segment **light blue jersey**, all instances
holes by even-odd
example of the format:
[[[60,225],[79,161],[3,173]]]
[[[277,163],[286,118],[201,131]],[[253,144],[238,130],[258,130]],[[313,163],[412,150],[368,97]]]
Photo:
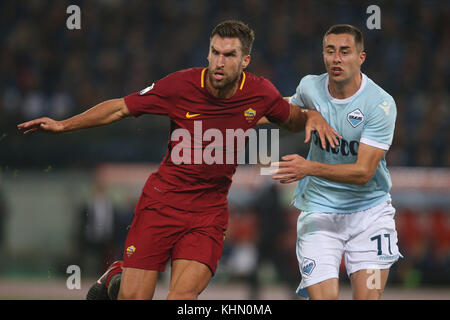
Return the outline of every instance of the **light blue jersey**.
[[[360,89],[351,97],[344,99],[336,99],[331,96],[328,89],[328,73],[320,75],[308,75],[301,79],[300,83],[290,101],[293,104],[311,109],[316,109],[335,130],[342,135],[339,146],[333,149],[329,145],[323,150],[317,134],[312,135],[309,153],[306,159],[331,164],[350,164],[356,162],[359,144],[362,143],[385,150],[388,150],[392,142],[395,125],[396,113],[396,106],[392,97],[365,75],[362,73],[362,81]],[[389,192],[392,184],[386,165],[385,157],[383,156],[374,175],[368,183],[361,185],[339,183],[316,177],[309,176],[299,181],[294,194],[294,205],[302,211],[334,213],[349,213],[361,211],[373,207],[390,198]]]

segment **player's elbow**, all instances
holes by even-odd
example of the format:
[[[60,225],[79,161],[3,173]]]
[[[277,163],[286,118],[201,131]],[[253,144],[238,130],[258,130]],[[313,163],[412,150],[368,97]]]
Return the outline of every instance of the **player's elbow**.
[[[118,98],[120,99],[116,99],[117,104],[117,108],[116,115],[119,119],[122,119],[131,115],[128,108],[125,102],[125,99],[123,98]]]
[[[366,168],[361,168],[361,169],[358,173],[355,183],[356,184],[360,185],[364,185],[368,183],[372,178],[374,174],[375,173],[371,170],[365,169]]]
[[[366,176],[360,177],[359,176],[359,180],[358,178],[355,184],[360,185],[364,185],[368,183],[370,181],[371,177]]]

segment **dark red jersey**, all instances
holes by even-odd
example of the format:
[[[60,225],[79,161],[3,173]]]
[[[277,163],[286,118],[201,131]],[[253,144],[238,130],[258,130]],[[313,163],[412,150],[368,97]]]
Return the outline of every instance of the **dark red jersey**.
[[[234,140],[232,148],[226,137],[234,130],[242,129],[244,132],[254,127],[261,117],[266,116],[269,120],[281,123],[287,121],[290,111],[289,105],[274,86],[266,79],[246,72],[242,74],[237,91],[230,99],[220,99],[215,97],[206,90],[207,68],[192,68],[173,73],[154,83],[148,88],[125,97],[125,102],[131,114],[136,117],[146,113],[166,115],[171,119],[171,125],[168,144],[168,151],[157,171],[150,175],[143,189],[143,194],[176,208],[192,211],[205,211],[221,209],[227,206],[227,196],[237,164],[238,143]],[[216,161],[210,162],[211,157]]]

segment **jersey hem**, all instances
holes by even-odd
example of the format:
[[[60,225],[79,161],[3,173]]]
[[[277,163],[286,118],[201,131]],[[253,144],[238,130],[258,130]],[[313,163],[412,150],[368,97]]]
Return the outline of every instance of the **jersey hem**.
[[[302,205],[297,205],[295,200],[294,207],[304,212],[319,212],[323,213],[344,214],[350,214],[370,209],[380,204],[384,201],[391,199],[391,197],[389,193],[388,193],[382,197],[380,197],[377,201],[372,203],[369,205],[362,206],[351,210],[347,210],[337,209],[319,205],[312,206],[307,210],[306,210],[300,206]]]

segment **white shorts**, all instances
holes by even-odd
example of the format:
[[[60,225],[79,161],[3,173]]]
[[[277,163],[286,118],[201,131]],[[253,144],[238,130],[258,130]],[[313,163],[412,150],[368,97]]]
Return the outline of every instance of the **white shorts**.
[[[308,212],[302,212],[299,216],[297,224],[297,242],[296,249],[302,280],[297,290],[297,294],[308,297],[305,288],[331,278],[338,278],[342,255],[344,254],[346,271],[349,276],[356,271],[366,269],[387,269],[401,257],[397,244],[397,235],[394,218],[395,211],[389,199],[372,208],[363,211],[347,214]]]

